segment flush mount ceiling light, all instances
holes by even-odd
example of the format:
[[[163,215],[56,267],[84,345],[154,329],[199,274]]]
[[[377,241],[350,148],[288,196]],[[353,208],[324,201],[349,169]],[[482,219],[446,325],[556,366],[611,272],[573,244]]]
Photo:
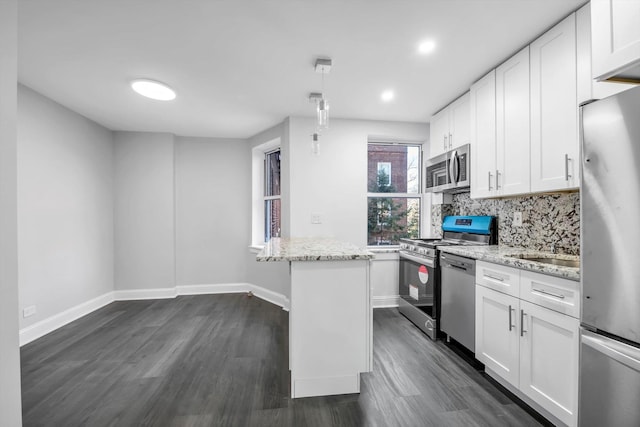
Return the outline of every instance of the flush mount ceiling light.
[[[131,86],[134,91],[143,96],[156,100],[162,100],[164,101],[176,99],[176,92],[167,85],[161,82],[148,79],[136,79],[131,82]]]
[[[389,102],[394,99],[394,91],[392,90],[386,90],[381,94],[381,98],[383,102]]]
[[[426,40],[420,43],[418,47],[418,52],[421,54],[426,54],[424,55],[431,53],[435,50],[436,46],[436,45],[435,41],[430,39],[431,40]]]

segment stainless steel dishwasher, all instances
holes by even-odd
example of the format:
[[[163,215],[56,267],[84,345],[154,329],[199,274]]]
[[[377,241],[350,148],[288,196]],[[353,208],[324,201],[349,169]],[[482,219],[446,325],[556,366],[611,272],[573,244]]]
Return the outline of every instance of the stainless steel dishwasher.
[[[440,327],[442,331],[475,354],[475,260],[447,253],[441,252],[440,256],[441,274],[441,318]]]

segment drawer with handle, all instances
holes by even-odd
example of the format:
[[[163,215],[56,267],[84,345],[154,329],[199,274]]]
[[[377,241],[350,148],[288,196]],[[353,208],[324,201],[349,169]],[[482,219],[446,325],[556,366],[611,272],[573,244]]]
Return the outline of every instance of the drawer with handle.
[[[520,291],[520,272],[518,269],[506,266],[496,264],[488,263],[481,261],[477,261],[476,266],[476,284],[481,285],[512,296],[519,297]]]
[[[521,273],[521,283],[520,298],[527,301],[573,317],[580,318],[580,283],[576,281],[556,277],[523,270]]]

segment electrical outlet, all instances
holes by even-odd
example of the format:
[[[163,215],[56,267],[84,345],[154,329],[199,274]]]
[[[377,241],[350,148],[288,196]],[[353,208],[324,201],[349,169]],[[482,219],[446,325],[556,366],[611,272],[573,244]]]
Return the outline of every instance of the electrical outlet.
[[[23,309],[23,317],[26,318],[36,314],[36,306],[34,305],[30,306]]]
[[[513,221],[512,225],[516,227],[518,227],[522,226],[523,218],[522,212],[514,212]]]
[[[321,214],[319,213],[312,213],[311,216],[311,223],[314,224],[321,224]]]

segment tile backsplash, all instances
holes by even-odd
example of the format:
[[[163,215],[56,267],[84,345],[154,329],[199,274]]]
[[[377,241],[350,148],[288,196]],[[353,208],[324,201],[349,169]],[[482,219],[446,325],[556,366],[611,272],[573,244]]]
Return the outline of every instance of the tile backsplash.
[[[580,250],[579,240],[580,232],[580,192],[565,193],[536,195],[498,199],[470,199],[469,193],[462,193],[454,195],[452,205],[432,205],[431,217],[432,229],[441,233],[442,218],[448,215],[493,215],[498,217],[498,244],[544,251],[551,251],[554,244],[556,252],[561,253],[578,255]],[[521,227],[512,226],[514,212],[523,212],[523,223]]]

